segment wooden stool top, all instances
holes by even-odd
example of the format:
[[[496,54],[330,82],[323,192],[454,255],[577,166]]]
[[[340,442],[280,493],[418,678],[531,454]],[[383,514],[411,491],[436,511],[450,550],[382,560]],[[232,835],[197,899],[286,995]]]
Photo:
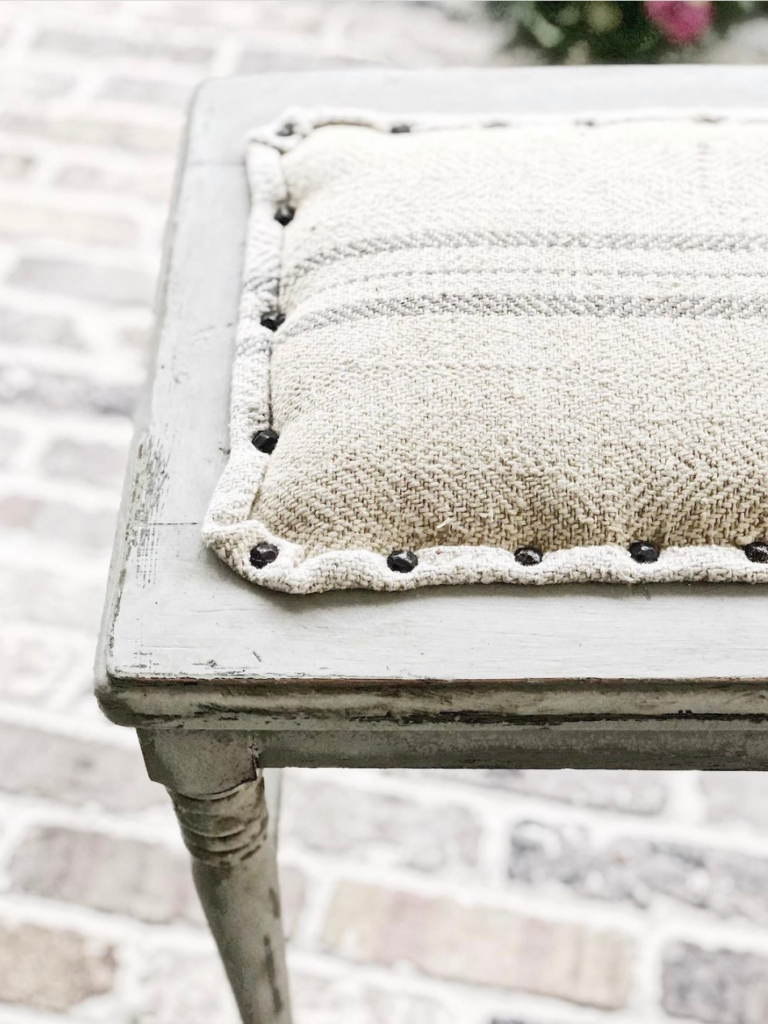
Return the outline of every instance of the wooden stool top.
[[[139,424],[121,512],[97,666],[99,700],[109,718],[126,725],[251,731],[263,764],[447,766],[762,768],[768,766],[765,713],[768,690],[768,588],[744,585],[590,585],[531,588],[480,585],[391,594],[352,591],[297,597],[256,589],[239,579],[202,546],[201,521],[226,456],[230,366],[239,297],[248,200],[242,156],[245,132],[293,105],[363,106],[398,111],[544,113],[643,108],[699,110],[761,108],[768,93],[768,68],[673,66],[430,72],[371,71],[273,75],[212,81],[197,93],[182,155],[159,295],[156,366]]]

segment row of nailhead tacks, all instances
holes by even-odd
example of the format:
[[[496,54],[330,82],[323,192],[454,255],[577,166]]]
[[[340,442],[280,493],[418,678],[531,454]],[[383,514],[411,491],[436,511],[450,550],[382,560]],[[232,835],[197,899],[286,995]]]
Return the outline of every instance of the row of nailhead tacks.
[[[251,549],[249,558],[252,566],[260,569],[275,561],[279,553],[277,546],[271,543],[263,542]],[[393,551],[386,560],[391,571],[410,572],[418,563],[418,558],[412,551]],[[268,427],[257,432],[252,438],[253,445],[260,451],[268,455],[272,453],[278,441],[278,435],[272,428]],[[285,320],[285,314],[278,312],[268,312],[259,319],[262,326],[275,332]],[[289,204],[280,204],[275,211],[275,220],[282,226],[287,226],[293,219],[295,211]],[[286,137],[294,134],[294,126],[288,122],[276,131],[277,135]],[[389,129],[393,133],[407,133],[411,130],[409,125],[398,124]]]
[[[418,564],[418,557],[412,550],[393,550],[386,559],[390,571],[404,573],[411,572]],[[262,542],[250,550],[250,564],[255,568],[263,568],[278,558],[279,550],[275,544]],[[634,561],[644,564],[656,562],[660,553],[658,547],[647,541],[635,541],[629,545],[628,551]],[[268,455],[273,452],[280,436],[271,428],[267,427],[257,432],[252,439],[253,445],[260,451]],[[521,566],[537,566],[543,560],[543,553],[539,548],[532,546],[520,546],[514,552],[514,558]],[[744,546],[743,551],[750,561],[760,563],[768,563],[768,541],[754,541]]]

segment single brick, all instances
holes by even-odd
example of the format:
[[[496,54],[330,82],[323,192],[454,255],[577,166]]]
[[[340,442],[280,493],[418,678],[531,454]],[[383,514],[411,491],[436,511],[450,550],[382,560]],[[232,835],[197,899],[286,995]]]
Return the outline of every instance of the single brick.
[[[51,239],[55,241],[118,247],[132,247],[137,243],[138,229],[135,221],[125,216],[25,204],[11,201],[0,203],[0,237],[21,240]]]
[[[159,845],[127,838],[118,838],[95,832],[74,830],[62,827],[49,827],[34,830],[25,837],[13,853],[10,869],[12,887],[15,891],[87,906],[96,910],[125,915],[152,923],[183,921],[202,924],[203,918],[192,881],[189,859],[185,853],[176,854]]]
[[[294,52],[277,52],[273,50],[246,49],[241,54],[233,74],[247,74],[271,72],[295,72],[331,69],[341,67],[362,67],[367,63],[351,57],[337,56],[326,57]]]
[[[467,906],[448,899],[424,898],[405,892],[343,881],[335,890],[323,925],[322,942],[325,950],[356,962],[392,966],[403,960],[424,973],[441,978],[538,994],[604,1009],[617,1009],[626,1005],[631,984],[633,944],[629,936],[616,930],[591,928],[581,924],[541,920],[492,906]]]
[[[192,86],[171,81],[155,79],[146,79],[123,76],[109,77],[99,90],[98,98],[128,103],[184,109],[189,101],[192,91]]]
[[[35,161],[33,157],[17,153],[0,153],[0,178],[7,181],[14,181],[26,178],[35,166]]]
[[[0,405],[50,412],[64,412],[82,415],[91,413],[130,418],[135,406],[138,390],[137,384],[107,381],[83,376],[49,372],[36,368],[19,367],[0,365]]]
[[[764,1024],[768,1019],[768,958],[750,953],[722,949],[708,950],[689,943],[678,942],[668,946],[664,952],[662,971],[663,1007],[667,1014],[710,1024]]]
[[[699,776],[699,784],[705,800],[705,818],[710,823],[720,825],[746,825],[758,831],[768,831],[768,776],[762,772],[702,772]]]
[[[72,90],[77,81],[75,75],[69,75],[35,71],[22,67],[6,67],[0,73],[0,90],[6,104],[27,100],[43,100],[59,98]]]
[[[407,24],[403,20],[403,9],[400,4],[375,3],[346,6],[342,25],[338,25],[341,57],[356,57],[389,64],[403,64],[414,62],[420,66],[440,66],[454,64],[466,66],[484,66],[497,61],[504,42],[500,28],[482,18],[449,18],[440,6],[418,3],[407,6]],[[234,3],[237,22],[264,35],[279,31],[292,47],[311,54],[319,49],[313,40],[329,30],[328,20],[323,18],[322,9],[312,4],[255,4],[246,12],[236,10],[247,5]],[[186,5],[176,4],[177,9]]]
[[[97,806],[116,813],[132,813],[156,806],[169,806],[165,789],[148,779],[139,750],[132,750],[104,743],[94,742],[28,727],[0,722],[0,791],[55,801],[78,807],[85,804]]]
[[[603,810],[644,815],[659,814],[664,808],[667,797],[667,785],[664,773],[649,771],[506,769],[488,770],[481,769],[463,771],[449,770],[440,772],[436,777],[443,776],[467,783],[497,788],[563,803]]]
[[[23,435],[18,431],[4,427],[0,427],[0,467],[3,468],[9,465],[14,455],[23,442]]]
[[[115,955],[112,947],[70,931],[49,929],[30,924],[12,925],[0,924],[0,1002],[22,1006],[26,1008],[64,1013],[91,997],[109,992],[114,984],[116,971]]]
[[[24,569],[0,564],[0,606],[3,610],[3,625],[8,626],[14,623],[30,623],[88,630],[96,634],[103,604],[103,581],[95,584],[90,580],[80,580],[72,574],[58,574],[37,568]]]
[[[468,810],[451,804],[428,805],[396,796],[388,796],[324,782],[311,782],[307,776],[288,773],[284,781],[281,817],[281,835],[316,850],[331,854],[348,854],[360,859],[372,854],[378,859],[384,849],[390,862],[429,871],[450,867],[470,867],[476,865],[480,828],[477,821]]]
[[[133,326],[129,326],[120,331],[119,336],[119,343],[121,347],[132,349],[142,353],[149,351],[152,338],[152,329]]]
[[[59,294],[107,305],[150,307],[154,286],[152,275],[143,271],[92,263],[83,263],[70,260],[37,258],[29,257],[20,260],[10,275],[9,280],[13,285],[38,292]]]
[[[279,868],[279,876],[281,915],[284,934],[286,938],[290,938],[295,932],[304,905],[307,885],[304,873],[297,866],[280,863]]]
[[[82,441],[69,438],[60,438],[53,441],[44,452],[42,459],[42,466],[45,473],[53,477],[80,480],[110,488],[119,486],[124,476],[127,453],[127,443],[122,445]]]
[[[29,832],[13,853],[10,874],[13,890],[82,905],[101,911],[129,916],[152,923],[187,922],[198,925],[203,924],[204,918],[192,881],[190,856],[185,852],[174,853],[159,845],[143,841],[62,827],[44,827]],[[280,872],[281,906],[286,937],[292,934],[302,908],[306,883],[301,869],[287,865]]]
[[[57,186],[90,193],[97,192],[120,195],[138,196],[151,201],[164,204],[168,202],[171,194],[173,177],[170,167],[165,170],[154,168],[133,174],[82,164],[73,164],[62,168],[56,180]]]
[[[510,879],[535,887],[556,883],[581,895],[605,900],[628,901],[642,907],[650,906],[659,896],[707,910],[723,917],[741,917],[768,925],[768,859],[715,848],[660,841],[650,841],[631,836],[600,844],[595,843],[587,829],[528,821],[519,823],[512,830],[508,871]]]
[[[78,336],[70,319],[65,317],[46,314],[26,312],[0,306],[0,339],[4,345],[12,345],[46,347],[59,347],[67,349],[83,349],[84,345],[82,339]]]
[[[201,65],[209,61],[214,53],[208,46],[188,46],[150,39],[133,38],[129,33],[123,32],[119,34],[91,33],[53,29],[45,29],[38,33],[33,42],[35,48],[69,53],[97,59],[124,57],[143,60],[166,61],[181,64]]]
[[[213,951],[207,956],[161,949],[152,951],[141,968],[138,979],[138,1005],[131,1017],[132,1024],[228,1024],[241,1024],[222,963]]]
[[[346,1024],[458,1024],[458,1018],[448,1012],[447,1008],[431,998],[405,991],[384,990],[364,984],[352,977],[327,978],[291,971],[291,1001],[295,1019],[300,1022],[331,1024],[342,1021]]]
[[[54,691],[59,680],[75,663],[76,655],[71,646],[59,637],[49,637],[39,629],[31,635],[28,629],[20,630],[11,625],[0,625],[0,699],[40,702]],[[0,766],[3,762],[3,752],[0,750]],[[0,724],[0,735],[4,732]]]
[[[175,0],[155,0],[141,8],[141,16],[154,31],[162,28],[169,32],[188,32],[190,28],[200,29],[222,33],[235,29],[237,39],[242,38],[242,30],[267,30],[289,34],[281,40],[273,38],[276,46],[290,41],[290,35],[301,36],[317,32],[323,23],[323,12],[310,3],[290,5],[291,10],[284,10],[285,4],[276,4],[281,10],[270,10],[273,4],[244,4],[239,0],[217,0],[213,7],[203,2],[179,2]]]
[[[112,510],[98,511],[83,508],[65,501],[48,501],[34,497],[10,494],[0,497],[0,529],[26,531],[43,541],[50,543],[58,541],[99,551],[111,548],[113,542],[116,516]]]
[[[127,151],[131,153],[165,155],[170,157],[175,151],[178,141],[178,129],[170,126],[137,122],[89,118],[51,113],[37,114],[15,110],[0,111],[0,131],[9,134],[34,137],[66,146],[79,145]]]

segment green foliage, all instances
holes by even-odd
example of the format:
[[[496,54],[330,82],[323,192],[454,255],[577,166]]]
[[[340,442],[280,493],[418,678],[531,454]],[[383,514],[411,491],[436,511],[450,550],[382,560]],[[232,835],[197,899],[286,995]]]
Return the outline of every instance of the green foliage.
[[[672,32],[655,22],[649,14],[650,5],[640,2],[530,2],[519,0],[516,2],[487,2],[486,7],[490,16],[507,27],[509,45],[524,45],[539,51],[547,62],[644,63],[665,59],[691,59],[716,37],[724,34],[731,26],[768,10],[768,2],[717,2],[698,6],[706,8],[710,24],[695,41],[676,41]]]

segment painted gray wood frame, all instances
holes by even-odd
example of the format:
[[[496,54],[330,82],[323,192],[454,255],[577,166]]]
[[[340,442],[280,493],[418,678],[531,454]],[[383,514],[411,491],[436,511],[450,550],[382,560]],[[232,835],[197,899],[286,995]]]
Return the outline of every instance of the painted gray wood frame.
[[[150,778],[168,787],[185,842],[191,855],[194,881],[240,1011],[244,1024],[290,1024],[291,1019],[276,857],[281,773],[276,771],[261,772],[253,748],[239,735],[152,730],[138,734]]]
[[[201,87],[193,108],[170,225],[160,293],[156,365],[139,425],[120,518],[97,668],[99,700],[108,717],[127,726],[240,731],[264,765],[341,765],[768,768],[768,589],[739,585],[569,586],[537,588],[486,586],[429,589],[406,594],[340,593],[296,597],[261,590],[244,582],[201,546],[200,523],[227,453],[228,392],[248,201],[242,158],[245,131],[293,105],[363,106],[395,111],[551,113],[614,109],[759,110],[768,103],[768,68],[692,66],[422,72],[376,71],[274,75],[214,81]]]

